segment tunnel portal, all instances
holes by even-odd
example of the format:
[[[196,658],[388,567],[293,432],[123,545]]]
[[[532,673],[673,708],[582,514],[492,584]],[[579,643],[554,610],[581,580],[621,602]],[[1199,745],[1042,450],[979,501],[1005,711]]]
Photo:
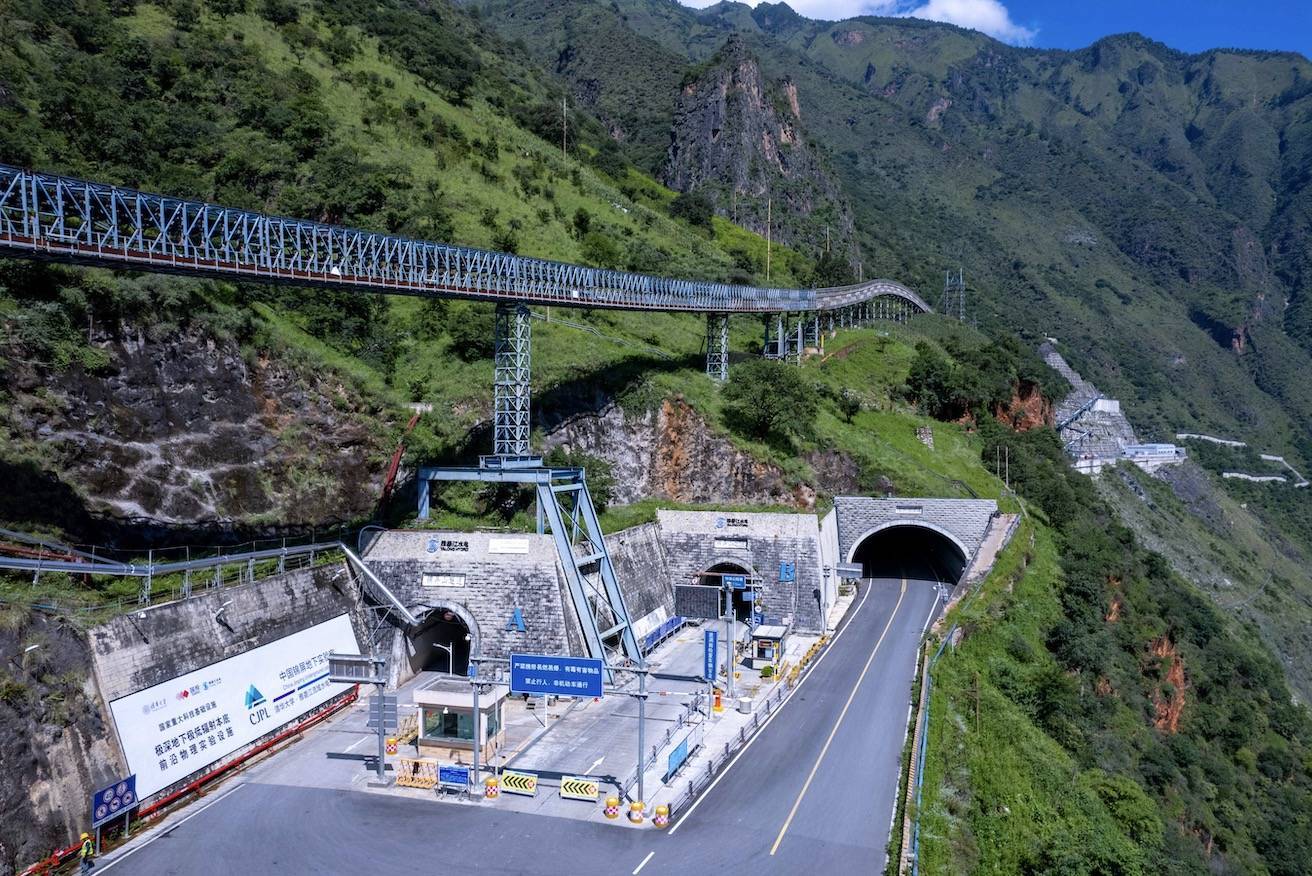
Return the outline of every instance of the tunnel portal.
[[[446,672],[462,676],[467,675],[472,642],[472,633],[464,620],[455,610],[439,606],[431,611],[410,638],[410,667],[412,672],[429,671]]]
[[[951,538],[931,528],[912,524],[887,527],[870,533],[857,542],[853,550],[851,562],[862,564],[864,578],[906,578],[956,584],[965,570],[968,558],[961,547]]]

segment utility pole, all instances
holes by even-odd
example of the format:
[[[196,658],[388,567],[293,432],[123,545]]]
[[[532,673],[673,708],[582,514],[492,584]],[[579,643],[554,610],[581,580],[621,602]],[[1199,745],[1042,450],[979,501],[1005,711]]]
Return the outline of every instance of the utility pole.
[[[646,801],[644,785],[645,759],[645,704],[647,696],[646,686],[647,680],[647,671],[645,660],[640,660],[638,669],[639,673],[639,685],[638,708],[639,713],[638,734],[637,784],[639,801]]]
[[[567,95],[562,98],[562,158],[567,158],[567,114],[568,110]]]
[[[830,238],[830,226],[826,224],[826,241],[825,250],[826,254],[831,253]]]
[[[767,244],[766,273],[766,277],[767,285],[770,281],[771,273],[771,233],[772,211],[772,199],[767,197],[767,226],[766,230]]]

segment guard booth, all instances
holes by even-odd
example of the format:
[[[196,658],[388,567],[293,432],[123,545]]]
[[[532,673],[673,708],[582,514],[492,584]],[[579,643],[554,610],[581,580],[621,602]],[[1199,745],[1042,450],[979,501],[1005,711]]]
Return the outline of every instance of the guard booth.
[[[751,654],[749,661],[750,667],[758,670],[766,665],[773,665],[777,668],[783,654],[785,640],[788,633],[788,627],[782,625],[764,624],[755,628],[752,633]]]
[[[415,690],[413,697],[418,710],[418,735],[416,741],[421,754],[459,763],[472,756],[474,747],[473,688],[466,679],[438,678]],[[509,693],[507,685],[496,685],[490,691],[485,689],[479,696],[480,760],[486,764],[505,743],[504,705]]]

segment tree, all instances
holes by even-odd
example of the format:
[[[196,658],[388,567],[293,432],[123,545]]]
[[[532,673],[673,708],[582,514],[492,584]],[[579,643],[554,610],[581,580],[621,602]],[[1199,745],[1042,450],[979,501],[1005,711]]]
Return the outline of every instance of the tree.
[[[591,214],[584,207],[579,207],[576,211],[573,217],[573,227],[576,237],[581,240],[587,235],[591,227]]]
[[[818,406],[815,390],[803,378],[796,368],[771,360],[757,359],[734,368],[724,391],[730,424],[754,439],[803,440],[811,434]]]
[[[849,263],[834,252],[823,252],[808,275],[805,283],[812,288],[824,288],[850,285],[856,283],[856,278]]]
[[[861,401],[859,396],[854,392],[846,388],[842,390],[837,399],[840,412],[847,423],[851,423],[855,415],[861,411]]]
[[[619,268],[622,260],[622,254],[619,248],[607,234],[599,231],[592,231],[585,235],[582,242],[581,250],[584,260],[593,266],[611,269]]]
[[[714,209],[713,204],[707,196],[700,192],[686,192],[677,196],[671,203],[669,207],[669,214],[676,219],[682,219],[692,225],[711,228]]]
[[[485,305],[463,304],[451,307],[448,329],[452,340],[454,354],[464,361],[468,362],[491,357],[494,351],[494,318],[491,308]]]

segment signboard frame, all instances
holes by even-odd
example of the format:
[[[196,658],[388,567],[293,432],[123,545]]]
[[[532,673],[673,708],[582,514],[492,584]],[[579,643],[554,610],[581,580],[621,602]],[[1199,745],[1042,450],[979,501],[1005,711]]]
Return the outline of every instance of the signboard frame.
[[[469,767],[453,764],[438,764],[438,784],[439,788],[457,789],[468,792],[471,782],[471,772]],[[459,775],[463,775],[463,781],[460,780]]]
[[[720,618],[723,612],[722,605],[722,588],[697,584],[675,584],[675,614],[687,618],[702,620],[715,620]],[[714,605],[714,612],[709,614],[712,601]]]
[[[599,658],[560,656],[511,653],[510,658],[510,692],[517,694],[601,698],[604,693],[604,662]]]
[[[109,785],[94,792],[91,801],[91,827],[98,828],[129,813],[141,804],[136,792],[136,783],[137,775],[133,773],[127,777],[116,781]],[[103,809],[103,814],[98,814],[98,809]]]
[[[243,749],[350,690],[350,685],[329,681],[327,655],[350,648],[358,651],[359,643],[348,613],[344,613],[235,655],[199,667],[112,700],[109,707],[119,744],[127,765],[137,777],[137,800],[145,799],[227,759]]]

